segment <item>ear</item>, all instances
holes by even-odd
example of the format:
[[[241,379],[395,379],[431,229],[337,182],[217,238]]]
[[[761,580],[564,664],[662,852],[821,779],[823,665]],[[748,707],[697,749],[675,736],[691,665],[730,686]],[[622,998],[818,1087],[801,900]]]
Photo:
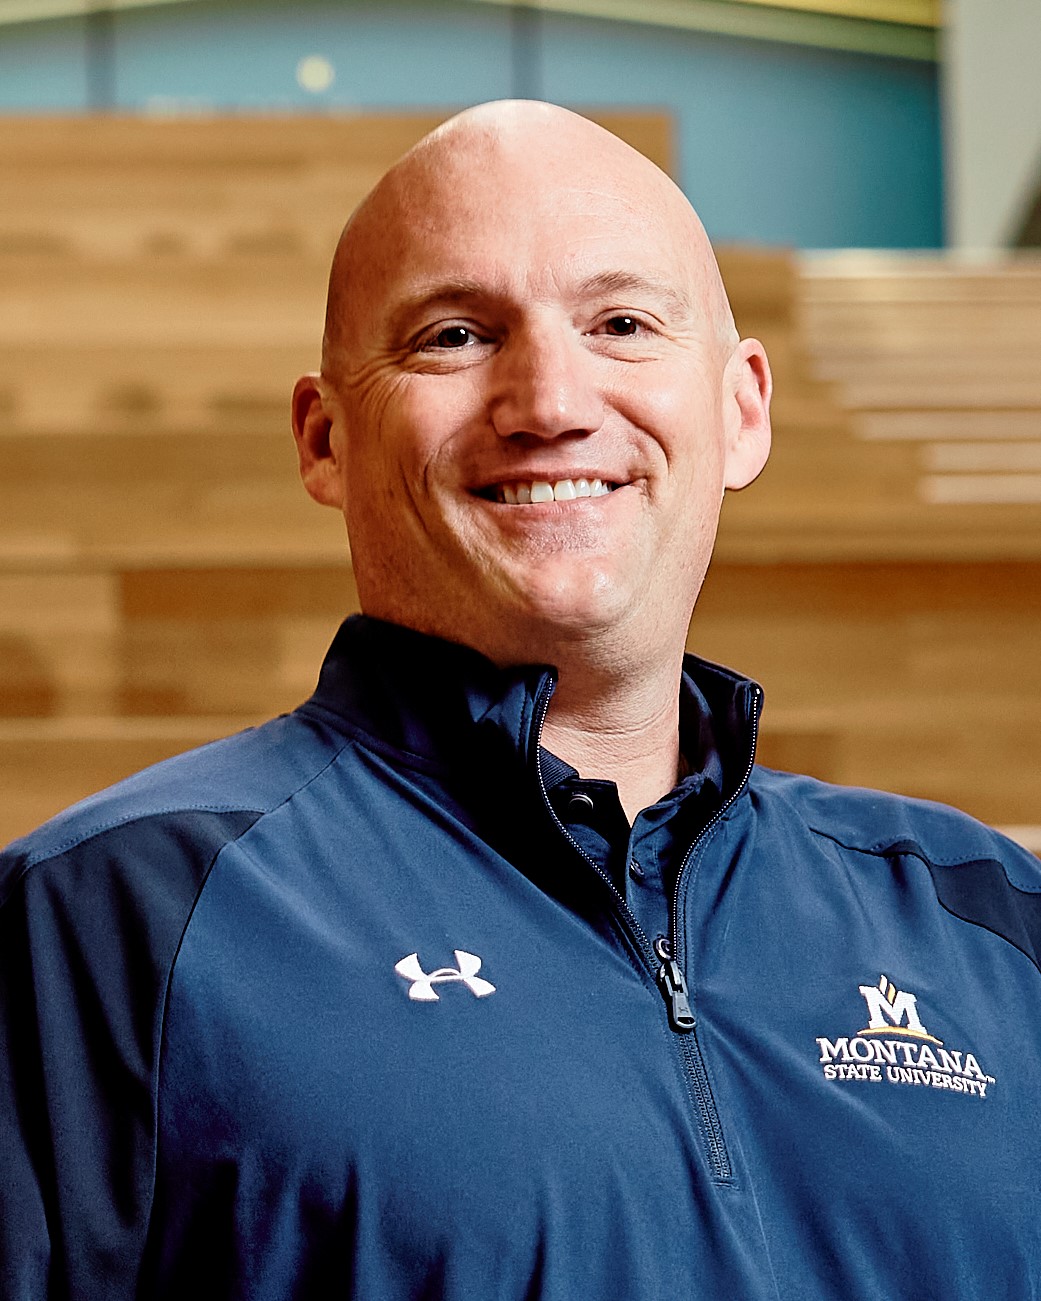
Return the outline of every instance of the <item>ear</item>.
[[[726,368],[724,386],[726,444],[725,487],[731,490],[743,489],[756,478],[765,465],[770,451],[771,433],[769,409],[772,390],[772,378],[765,350],[757,339],[744,339],[739,343]]]
[[[292,426],[298,453],[300,475],[309,494],[318,503],[343,509],[343,489],[341,467],[332,441],[333,417],[332,399],[321,376],[315,372],[302,376],[295,384],[292,400]]]

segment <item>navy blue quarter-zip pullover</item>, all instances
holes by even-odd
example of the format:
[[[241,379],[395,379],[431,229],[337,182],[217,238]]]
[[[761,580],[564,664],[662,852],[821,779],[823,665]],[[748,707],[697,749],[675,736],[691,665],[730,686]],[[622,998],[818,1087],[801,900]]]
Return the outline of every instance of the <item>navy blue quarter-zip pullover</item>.
[[[79,805],[7,849],[0,863],[0,1296],[6,1301],[206,1300],[680,1301],[1028,1301],[1041,1291],[1041,864],[972,819],[942,807],[752,767],[760,689],[726,670],[689,658],[682,686],[682,744],[692,773],[629,828],[610,782],[587,782],[540,746],[552,670],[499,670],[473,651],[357,616],[339,631],[312,699],[288,716],[155,767]]]

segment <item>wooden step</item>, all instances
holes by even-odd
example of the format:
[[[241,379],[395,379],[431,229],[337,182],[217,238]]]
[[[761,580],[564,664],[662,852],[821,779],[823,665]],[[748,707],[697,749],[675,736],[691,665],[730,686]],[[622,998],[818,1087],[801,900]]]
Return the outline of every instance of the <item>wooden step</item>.
[[[145,437],[140,434],[0,438],[0,489],[5,507],[0,519],[0,570],[128,568],[203,562],[240,563],[340,557],[347,553],[343,522],[336,512],[315,506],[299,481],[292,438],[288,431],[281,437],[226,432],[221,436],[185,433]]]

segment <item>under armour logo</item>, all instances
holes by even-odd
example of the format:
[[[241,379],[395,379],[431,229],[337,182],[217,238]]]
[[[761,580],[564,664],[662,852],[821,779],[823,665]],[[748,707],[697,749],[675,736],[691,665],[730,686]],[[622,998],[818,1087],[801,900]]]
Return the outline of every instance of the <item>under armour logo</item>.
[[[429,974],[425,973],[420,965],[417,953],[412,953],[395,964],[395,971],[410,982],[409,998],[418,1001],[439,1001],[439,996],[432,986],[439,983],[462,982],[476,997],[484,997],[495,992],[495,986],[477,975],[483,960],[474,954],[459,950],[454,950],[458,968],[441,968]]]

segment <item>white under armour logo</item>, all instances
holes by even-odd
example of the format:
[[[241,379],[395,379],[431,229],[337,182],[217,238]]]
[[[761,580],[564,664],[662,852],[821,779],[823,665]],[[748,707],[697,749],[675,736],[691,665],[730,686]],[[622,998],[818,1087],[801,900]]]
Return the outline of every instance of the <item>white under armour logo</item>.
[[[395,964],[395,971],[411,983],[408,993],[410,999],[420,1001],[439,1001],[439,996],[433,987],[436,983],[461,982],[477,997],[484,997],[495,992],[495,986],[477,975],[483,960],[474,954],[459,950],[454,950],[458,968],[442,968],[428,974],[423,971],[416,953],[412,953]]]

